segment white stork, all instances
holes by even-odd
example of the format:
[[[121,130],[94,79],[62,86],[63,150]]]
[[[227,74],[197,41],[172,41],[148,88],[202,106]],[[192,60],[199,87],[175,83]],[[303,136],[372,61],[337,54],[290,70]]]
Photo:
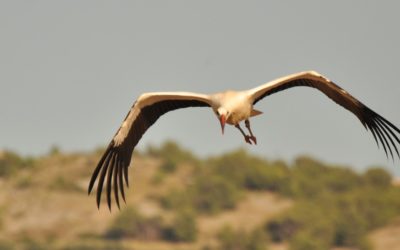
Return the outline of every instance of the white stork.
[[[107,185],[107,203],[111,211],[111,190],[113,184],[115,200],[119,208],[119,192],[125,202],[124,185],[124,180],[128,188],[128,170],[133,150],[147,129],[162,115],[173,110],[190,107],[211,107],[219,120],[223,134],[225,123],[233,125],[240,131],[247,143],[258,143],[251,130],[249,118],[261,114],[261,112],[252,108],[256,103],[268,95],[296,86],[306,86],[318,89],[335,102],[356,115],[367,130],[369,129],[378,145],[382,145],[388,157],[388,150],[393,159],[392,146],[400,158],[396,143],[400,144],[400,130],[387,120],[367,107],[336,84],[314,71],[307,71],[283,77],[249,90],[239,91],[227,91],[209,95],[186,92],[158,92],[142,94],[133,105],[125,119],[113,138],[99,162],[92,175],[88,189],[89,195],[98,176],[99,176],[97,188],[97,204],[99,208],[104,181]],[[240,121],[244,121],[249,134],[245,133],[239,125]]]

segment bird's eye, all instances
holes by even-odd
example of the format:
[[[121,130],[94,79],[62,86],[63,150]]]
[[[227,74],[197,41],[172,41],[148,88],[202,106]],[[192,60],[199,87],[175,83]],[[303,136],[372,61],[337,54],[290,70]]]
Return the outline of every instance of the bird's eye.
[[[215,113],[218,117],[220,115],[218,111],[215,111]]]

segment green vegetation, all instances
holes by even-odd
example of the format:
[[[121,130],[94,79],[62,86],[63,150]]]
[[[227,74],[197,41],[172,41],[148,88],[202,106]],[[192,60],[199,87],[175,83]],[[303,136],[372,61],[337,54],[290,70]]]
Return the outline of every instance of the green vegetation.
[[[93,198],[86,195],[83,184],[87,183],[91,170],[96,164],[101,152],[65,155],[54,147],[51,154],[35,159],[21,157],[13,152],[0,152],[0,214],[0,250],[33,249],[80,250],[103,249],[153,249],[150,243],[156,242],[154,249],[173,250],[177,246],[190,250],[198,250],[200,245],[205,250],[264,250],[272,248],[274,243],[285,243],[288,250],[329,250],[335,247],[365,250],[372,249],[373,245],[367,236],[374,230],[383,227],[400,215],[400,188],[393,185],[391,175],[381,168],[375,167],[360,174],[348,168],[327,164],[306,156],[298,157],[291,165],[281,161],[270,161],[250,154],[243,150],[237,150],[218,156],[205,159],[199,159],[173,142],[167,142],[159,148],[149,147],[146,153],[139,156],[130,170],[133,189],[125,189],[128,204],[135,204],[137,208],[121,203],[121,210],[114,213],[97,212]],[[288,205],[265,211],[259,207],[273,207],[283,199]],[[69,204],[67,211],[57,204]],[[103,226],[88,228],[87,223]],[[56,199],[69,199],[68,202],[60,203]],[[256,211],[256,216],[245,216]],[[107,209],[103,200],[101,209]],[[141,248],[142,243],[150,246]],[[11,222],[13,229],[8,231]],[[50,199],[48,193],[51,189]]]
[[[34,163],[33,159],[29,157],[25,158],[21,157],[18,155],[12,152],[8,151],[0,151],[0,178],[2,177],[6,177],[10,176],[14,174],[19,170],[26,168],[31,167],[35,164]]]
[[[196,240],[197,231],[195,218],[194,214],[187,210],[181,211],[177,213],[173,222],[171,225],[166,225],[161,217],[153,217],[147,218],[140,214],[137,209],[131,207],[127,207],[118,214],[111,225],[108,229],[105,235],[106,239],[116,240],[125,239],[136,239],[148,241],[155,240],[163,240],[175,242],[190,242]]]
[[[194,213],[188,210],[184,210],[177,213],[173,222],[170,226],[165,229],[164,234],[164,239],[169,241],[178,242],[192,242],[196,240],[197,234],[197,230],[195,217]]]
[[[157,148],[153,146],[148,146],[146,153],[147,156],[158,158],[162,159],[164,162],[160,170],[171,173],[175,171],[177,166],[181,163],[185,162],[192,163],[196,163],[198,160],[193,154],[186,150],[182,149],[179,145],[172,141],[167,141],[160,146],[162,147]]]
[[[166,159],[162,165],[161,164],[160,170],[167,173],[172,173],[176,170],[177,166],[177,163],[171,160],[172,159],[167,159],[167,161]]]
[[[183,191],[179,191],[174,189],[161,198],[161,203],[165,208],[174,209],[181,207],[188,207],[199,213],[208,214],[216,214],[227,209],[234,209],[237,202],[242,196],[242,190],[254,190],[258,191],[263,190],[286,192],[289,187],[289,170],[287,166],[279,162],[271,164],[260,158],[248,155],[244,150],[239,150],[227,154],[204,161],[201,166],[196,168],[193,174],[193,183]]]
[[[238,189],[232,184],[225,179],[218,176],[208,175],[204,174],[196,177],[193,184],[188,188],[183,191],[172,190],[165,196],[161,198],[161,204],[166,208],[173,209],[175,210],[181,208],[189,208],[200,213],[211,214],[215,214],[225,209],[233,209],[239,197]]]
[[[160,148],[157,148],[153,146],[148,146],[145,155],[156,158],[161,159],[162,163],[158,171],[152,180],[153,184],[158,185],[162,183],[166,175],[175,173],[179,165],[183,163],[188,163],[192,165],[196,165],[200,162],[195,156],[188,151],[183,149],[177,144],[171,141],[167,141],[162,144]]]
[[[267,240],[267,236],[264,231],[260,229],[256,229],[250,232],[246,232],[242,230],[238,230],[236,231],[232,229],[232,228],[228,226],[224,226],[218,235],[218,239],[219,243],[218,250],[233,250],[231,249],[238,250],[266,250]]]
[[[238,199],[238,190],[229,182],[224,179],[217,176],[201,176],[196,179],[193,186],[189,188],[189,192],[193,206],[195,207],[197,211],[211,214],[216,213],[224,209],[231,209],[235,207],[236,202]]]
[[[240,189],[256,190],[267,190],[271,191],[284,192],[288,189],[290,172],[287,166],[281,162],[273,162],[271,163],[261,158],[249,155],[245,150],[238,150],[218,157],[210,159],[206,163],[208,167],[212,169],[212,175],[216,175],[224,179],[233,184]]]
[[[298,157],[291,167],[281,162],[270,162],[254,156],[248,155],[243,149],[204,161],[202,167],[197,168],[193,178],[194,180],[190,187],[181,191],[174,189],[160,199],[165,208],[174,209],[186,207],[200,213],[216,214],[226,209],[233,209],[244,190],[268,190],[296,200],[295,206],[278,217],[266,223],[265,231],[274,242],[288,241],[292,250],[309,249],[329,249],[334,246],[355,247],[362,249],[368,249],[369,245],[365,237],[368,232],[384,225],[400,213],[400,189],[391,185],[391,176],[381,168],[373,168],[360,175],[347,168],[326,165],[309,157]],[[240,245],[246,250],[246,240],[236,235],[231,231],[227,230],[222,238],[222,249],[229,249],[229,244]],[[229,236],[236,241],[230,243]]]
[[[370,231],[384,225],[400,213],[399,197],[400,193],[399,188],[391,186],[391,179],[389,174],[381,169],[370,169],[363,175],[358,175],[348,169],[328,166],[308,158],[304,157],[297,160],[291,170],[291,187],[287,195],[297,200],[294,207],[277,218],[268,222],[265,227],[274,241],[290,241],[291,249],[297,250],[304,249],[328,249],[333,246],[356,247],[360,249],[368,249],[369,245],[366,240],[365,236]]]
[[[55,145],[51,146],[51,147],[49,151],[49,155],[52,156],[56,156],[61,154],[61,149],[58,147],[60,146]]]
[[[147,218],[142,216],[136,209],[131,207],[127,207],[120,212],[117,216],[105,234],[105,238],[110,239],[116,240],[124,238],[135,238],[145,240],[153,240],[160,239],[163,233],[163,227],[162,223],[161,218],[157,217]]]
[[[366,182],[368,184],[374,187],[379,188],[379,187],[384,188],[389,188],[391,185],[392,178],[391,177],[389,173],[388,173],[384,170],[380,168],[370,168],[364,175],[364,179]]]

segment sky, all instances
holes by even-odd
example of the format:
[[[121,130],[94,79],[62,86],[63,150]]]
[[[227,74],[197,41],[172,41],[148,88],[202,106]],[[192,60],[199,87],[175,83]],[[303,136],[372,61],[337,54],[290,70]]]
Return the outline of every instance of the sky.
[[[184,91],[212,93],[229,89],[248,89],[285,75],[312,69],[326,76],[394,124],[400,126],[399,104],[400,85],[398,74],[400,67],[400,28],[399,1],[148,1],[0,1],[0,149],[12,150],[24,155],[45,155],[54,144],[66,152],[89,151],[108,144],[135,100],[141,93],[155,91]],[[400,176],[400,161],[387,159],[383,150],[378,149],[373,138],[352,113],[348,112],[314,89],[302,87],[292,89],[270,96],[257,104],[257,108],[265,113],[251,120],[253,130],[258,140],[258,146],[247,145],[239,132],[233,127],[226,128],[224,136],[215,115],[207,108],[194,108],[171,112],[162,117],[143,137],[138,148],[144,149],[150,144],[157,145],[170,138],[200,156],[215,155],[241,147],[261,157],[291,161],[300,155],[309,155],[329,163],[352,166],[360,171],[371,166],[379,165]]]

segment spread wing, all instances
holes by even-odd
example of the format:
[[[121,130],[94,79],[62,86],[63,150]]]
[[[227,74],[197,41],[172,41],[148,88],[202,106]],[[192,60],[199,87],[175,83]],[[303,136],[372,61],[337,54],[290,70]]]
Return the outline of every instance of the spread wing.
[[[400,130],[387,120],[366,106],[343,89],[331,81],[314,71],[307,71],[280,78],[250,90],[249,93],[252,97],[253,105],[265,97],[274,93],[296,86],[306,86],[318,89],[335,102],[356,115],[367,130],[369,129],[378,145],[380,143],[383,147],[387,156],[388,156],[388,150],[393,159],[393,153],[392,148],[394,149],[399,157],[400,159],[400,155],[397,147],[400,143]]]
[[[106,181],[107,195],[107,203],[111,211],[111,193],[112,185],[114,188],[114,198],[119,208],[119,191],[125,202],[124,185],[124,178],[127,186],[129,186],[128,179],[128,168],[130,163],[133,150],[149,127],[155,123],[160,116],[170,111],[182,108],[193,107],[204,107],[211,106],[211,99],[206,95],[184,92],[157,92],[142,94],[134,104],[104,153],[93,173],[88,188],[88,193],[90,194],[97,178],[99,177],[97,188],[97,205],[100,206],[101,196],[104,183]]]

